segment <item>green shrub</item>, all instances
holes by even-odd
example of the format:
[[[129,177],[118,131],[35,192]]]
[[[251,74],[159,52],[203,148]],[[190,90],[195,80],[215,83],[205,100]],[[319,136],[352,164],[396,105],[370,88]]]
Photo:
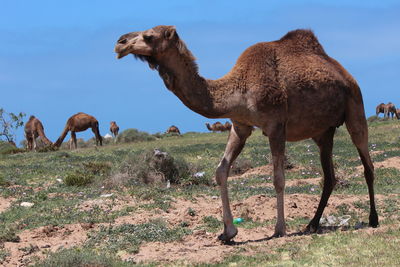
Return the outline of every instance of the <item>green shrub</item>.
[[[127,175],[133,184],[138,183],[143,183],[147,184],[161,182],[165,182],[168,180],[172,183],[179,184],[184,176],[185,177],[190,176],[189,165],[182,159],[173,157],[168,153],[155,148],[154,150],[148,150],[138,154],[130,154],[120,166],[120,172]]]
[[[94,180],[94,175],[87,172],[84,172],[80,170],[77,170],[66,175],[66,176],[64,179],[65,184],[69,186],[82,186],[87,185],[93,182]]]
[[[132,142],[147,141],[151,141],[156,140],[156,137],[149,134],[150,133],[140,131],[136,129],[126,129],[117,136],[117,143],[127,143]]]
[[[4,154],[3,155],[8,154],[12,154],[24,152],[26,151],[24,149],[20,149],[16,147],[12,144],[8,142],[0,141],[0,154]]]

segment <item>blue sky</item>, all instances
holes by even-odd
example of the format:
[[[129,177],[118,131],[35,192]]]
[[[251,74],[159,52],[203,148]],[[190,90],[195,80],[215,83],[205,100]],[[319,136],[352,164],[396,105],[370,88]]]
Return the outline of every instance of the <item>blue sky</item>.
[[[257,42],[276,40],[292,29],[309,28],[313,30],[329,55],[338,60],[356,79],[362,89],[367,116],[373,115],[377,103],[391,101],[400,106],[398,78],[400,74],[400,4],[395,0],[381,1],[301,1],[142,1],[42,1],[0,0],[0,106],[10,112],[26,112],[28,118],[32,113],[43,122],[47,136],[53,141],[57,140],[69,116],[81,111],[95,116],[100,122],[101,135],[107,134],[110,121],[116,120],[121,129],[135,128],[153,133],[165,131],[172,124],[176,125],[183,131],[206,131],[205,122],[212,121],[193,112],[184,106],[177,97],[167,90],[156,72],[150,70],[147,65],[128,56],[120,60],[115,60],[114,45],[120,35],[128,32],[148,29],[157,25],[175,25],[179,34],[196,57],[202,76],[212,79],[219,78],[231,69],[239,55],[249,46]],[[91,130],[77,135],[86,139],[92,137]],[[22,128],[17,134],[18,142],[24,138]]]

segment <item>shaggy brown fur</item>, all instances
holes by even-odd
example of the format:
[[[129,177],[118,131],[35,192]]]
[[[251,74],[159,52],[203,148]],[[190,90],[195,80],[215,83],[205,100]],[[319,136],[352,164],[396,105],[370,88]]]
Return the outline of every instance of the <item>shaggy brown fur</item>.
[[[71,136],[70,149],[74,148],[76,149],[77,147],[76,132],[86,131],[89,128],[91,128],[96,138],[96,145],[102,145],[102,138],[99,131],[99,124],[96,118],[90,115],[80,112],[69,118],[63,131],[61,135],[55,143],[54,145],[57,147],[60,147],[64,139],[70,130],[71,132]]]
[[[277,41],[258,43],[245,50],[229,73],[217,80],[209,80],[200,76],[192,55],[180,39],[174,26],[158,26],[145,31],[126,34],[120,37],[115,48],[119,59],[131,53],[140,59],[148,62],[150,66],[158,71],[166,86],[170,90],[190,109],[209,118],[230,118],[233,124],[225,152],[216,172],[216,179],[220,187],[223,210],[224,231],[219,238],[224,241],[229,241],[238,233],[233,223],[229,202],[227,184],[230,167],[241,151],[254,126],[259,127],[268,138],[271,149],[274,173],[274,184],[277,195],[277,220],[274,236],[283,236],[287,232],[284,216],[284,193],[285,183],[284,174],[285,142],[313,138],[320,150],[320,156],[324,177],[323,193],[315,215],[307,227],[307,231],[315,232],[318,228],[321,216],[336,182],[332,159],[333,137],[336,128],[345,123],[354,144],[357,148],[364,167],[364,172],[368,187],[370,200],[370,211],[369,224],[375,228],[378,224],[378,217],[376,213],[373,183],[374,179],[374,169],[368,150],[368,131],[361,92],[355,80],[337,61],[327,55],[312,32],[308,30],[297,30],[290,32]]]
[[[119,128],[115,121],[111,121],[110,124],[110,132],[115,136],[113,137],[117,137],[119,130]]]
[[[209,123],[205,123],[206,126],[209,131],[215,132],[220,131],[220,132],[229,131],[231,128],[231,124],[228,122],[227,121],[224,125],[218,121],[218,122],[215,123],[211,125]]]
[[[24,130],[25,132],[25,137],[27,141],[27,144],[28,150],[36,149],[37,147],[36,138],[40,137],[43,142],[47,145],[52,145],[52,143],[46,136],[44,132],[44,128],[43,125],[39,119],[32,115],[29,119],[27,123],[26,122]]]
[[[170,133],[176,133],[180,135],[181,134],[179,128],[173,125],[169,127],[166,132],[167,134]]]

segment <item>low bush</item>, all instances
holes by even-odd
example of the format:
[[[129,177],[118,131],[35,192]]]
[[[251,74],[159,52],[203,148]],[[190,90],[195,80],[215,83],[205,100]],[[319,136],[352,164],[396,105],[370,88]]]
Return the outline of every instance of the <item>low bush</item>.
[[[147,141],[151,141],[156,140],[156,137],[149,134],[149,133],[137,130],[138,129],[127,129],[120,133],[117,137],[117,143],[127,143],[132,142]]]
[[[66,176],[64,179],[64,183],[69,186],[84,186],[89,184],[93,182],[94,180],[94,175],[90,173],[82,171],[83,170],[77,170],[75,171],[70,173],[66,175]]]

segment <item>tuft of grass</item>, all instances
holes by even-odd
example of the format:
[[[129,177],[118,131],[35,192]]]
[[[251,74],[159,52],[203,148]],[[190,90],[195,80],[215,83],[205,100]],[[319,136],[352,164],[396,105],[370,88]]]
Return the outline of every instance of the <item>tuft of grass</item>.
[[[63,249],[59,251],[50,254],[43,260],[37,263],[33,266],[38,267],[52,267],[56,266],[61,267],[68,267],[72,266],[77,267],[111,267],[118,266],[122,267],[127,266],[132,266],[132,264],[121,260],[112,255],[105,255],[102,253],[96,252],[92,250],[86,249],[74,248],[69,249]]]
[[[84,186],[90,184],[94,181],[94,175],[90,174],[91,173],[84,172],[80,170],[77,170],[66,175],[66,176],[64,179],[64,183],[69,186]]]
[[[113,254],[119,251],[124,250],[130,253],[138,253],[140,244],[147,242],[170,242],[181,239],[185,235],[189,234],[191,232],[188,228],[179,226],[175,228],[168,228],[165,222],[158,220],[154,220],[147,223],[139,224],[125,224],[116,226],[104,227],[103,225],[97,233],[88,233],[89,238],[84,246],[88,248],[96,248],[108,253]]]

